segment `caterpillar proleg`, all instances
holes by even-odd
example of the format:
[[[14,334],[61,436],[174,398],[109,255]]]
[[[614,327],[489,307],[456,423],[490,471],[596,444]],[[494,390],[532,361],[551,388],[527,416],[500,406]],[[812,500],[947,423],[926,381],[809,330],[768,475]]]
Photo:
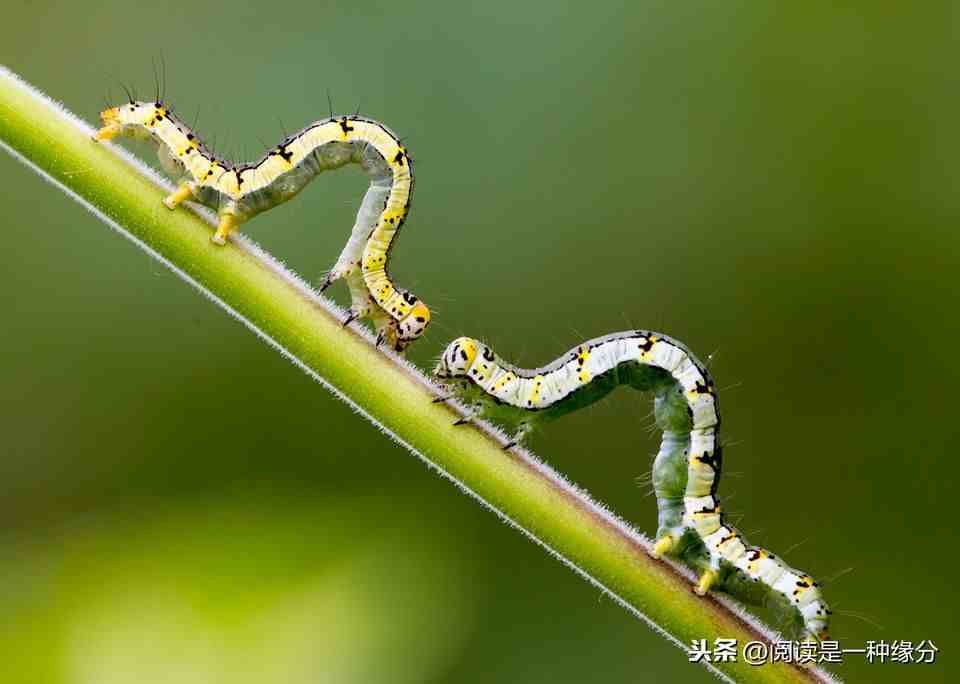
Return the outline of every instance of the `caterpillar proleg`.
[[[260,213],[295,197],[317,174],[352,163],[360,164],[371,180],[348,243],[322,285],[324,289],[337,279],[346,278],[352,301],[350,319],[371,317],[378,331],[378,340],[387,340],[398,352],[423,334],[430,320],[429,308],[414,295],[395,286],[387,271],[388,256],[409,209],[414,183],[411,158],[396,136],[384,124],[355,115],[337,116],[316,122],[288,137],[253,163],[237,164],[216,157],[184,123],[162,102],[132,102],[107,109],[100,114],[104,125],[95,133],[95,140],[108,140],[121,135],[155,140],[162,167],[180,182],[175,192],[164,199],[164,205],[171,209],[190,199],[218,211],[219,227],[211,239],[222,246],[237,227]]]
[[[703,571],[695,590],[702,594],[715,585],[754,601],[751,591],[737,588],[737,573],[782,598],[797,614],[803,638],[826,638],[830,612],[815,581],[806,574],[790,568],[764,548],[748,546],[739,531],[725,523],[716,492],[721,471],[722,458],[718,435],[720,420],[715,387],[709,373],[684,345],[662,334],[635,329],[586,341],[545,367],[529,370],[507,364],[484,343],[464,336],[449,343],[433,373],[437,379],[453,384],[455,391],[481,415],[494,420],[515,431],[514,443],[524,440],[537,425],[598,401],[620,385],[655,393],[655,417],[664,437],[654,465],[654,486],[657,494],[660,519],[655,554],[684,555],[690,535],[697,539],[697,552],[683,556]],[[701,553],[703,562],[696,562],[696,553]]]

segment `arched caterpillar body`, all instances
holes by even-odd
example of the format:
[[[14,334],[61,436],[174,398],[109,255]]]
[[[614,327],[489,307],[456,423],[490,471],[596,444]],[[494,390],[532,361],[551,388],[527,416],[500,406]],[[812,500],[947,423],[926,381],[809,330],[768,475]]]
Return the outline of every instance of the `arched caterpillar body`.
[[[696,590],[702,594],[724,577],[724,567],[740,572],[755,584],[767,587],[796,610],[806,637],[825,638],[830,614],[817,584],[808,575],[788,567],[767,550],[746,545],[741,534],[724,520],[716,494],[722,462],[718,433],[720,419],[714,382],[704,366],[680,343],[660,333],[632,329],[585,342],[545,367],[529,370],[507,364],[482,342],[465,337],[452,341],[443,354],[433,374],[441,381],[452,381],[463,400],[478,406],[480,414],[516,429],[516,438],[509,446],[524,439],[537,425],[598,401],[619,385],[656,393],[656,422],[663,431],[663,440],[654,467],[654,483],[660,506],[660,527],[654,553],[681,555],[687,546],[681,541],[691,531],[702,544],[699,548],[705,556]]]
[[[361,317],[373,318],[381,340],[387,339],[398,352],[423,334],[430,320],[430,311],[416,296],[395,286],[387,271],[387,258],[409,210],[414,184],[412,160],[396,136],[381,123],[354,115],[333,117],[313,123],[266,152],[258,161],[239,165],[216,157],[167,106],[159,102],[133,102],[102,111],[103,126],[95,135],[95,140],[107,140],[120,135],[151,139],[158,143],[158,154],[163,167],[180,181],[177,190],[163,201],[170,210],[185,200],[194,200],[217,211],[220,223],[212,241],[222,245],[239,225],[266,210],[294,198],[318,173],[357,162],[372,179],[348,243],[322,286],[346,277],[352,300],[350,320]]]
[[[669,548],[661,546],[654,555],[669,554],[709,578],[715,578],[714,588],[729,594],[746,604],[764,606],[772,611],[778,630],[790,636],[826,638],[830,611],[820,595],[819,587],[805,574],[781,564],[768,550],[747,547],[747,551],[758,560],[762,557],[771,558],[786,574],[776,575],[778,568],[773,568],[764,581],[730,562],[721,563],[719,569],[695,529],[684,525],[685,505],[689,471],[688,457],[691,439],[690,434],[692,423],[683,389],[677,382],[657,389],[655,396],[655,413],[657,425],[663,430],[662,440],[651,471],[651,479],[658,506],[658,526],[656,538],[660,543],[669,538]],[[808,594],[805,600],[791,589],[791,583],[800,577],[804,584],[812,583],[816,592]],[[714,491],[720,474],[718,461]]]

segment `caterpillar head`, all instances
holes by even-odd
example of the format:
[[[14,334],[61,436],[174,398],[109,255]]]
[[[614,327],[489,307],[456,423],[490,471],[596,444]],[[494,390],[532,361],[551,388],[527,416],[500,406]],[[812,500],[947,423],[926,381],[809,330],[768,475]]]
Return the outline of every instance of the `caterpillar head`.
[[[159,121],[168,115],[167,110],[161,102],[130,102],[130,103],[109,108],[99,114],[104,125],[93,135],[96,141],[108,140],[120,135],[149,135],[149,130]]]
[[[449,344],[433,372],[434,377],[438,379],[445,379],[463,377],[468,375],[470,368],[477,357],[479,350],[483,345],[474,339],[466,337],[460,337]]]
[[[408,293],[403,293],[404,299],[413,306],[406,316],[398,322],[398,328],[399,335],[398,340],[404,347],[420,337],[425,331],[430,322],[431,316],[429,309],[423,302],[419,300],[413,295]]]

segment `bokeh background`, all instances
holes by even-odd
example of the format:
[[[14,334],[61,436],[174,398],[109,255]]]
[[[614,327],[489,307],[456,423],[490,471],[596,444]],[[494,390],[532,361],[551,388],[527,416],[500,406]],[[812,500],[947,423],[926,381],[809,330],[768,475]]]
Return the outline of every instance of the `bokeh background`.
[[[1,61],[90,121],[124,81],[153,96],[152,61],[166,60],[168,100],[222,151],[252,158],[282,133],[326,115],[328,90],[337,111],[364,112],[405,135],[417,163],[417,196],[391,271],[435,308],[435,323],[410,357],[425,368],[455,334],[481,336],[518,363],[540,365],[587,337],[636,326],[663,330],[714,361],[729,446],[721,496],[747,534],[822,580],[853,568],[824,590],[837,610],[834,633],[850,648],[875,640],[933,640],[941,648],[936,665],[869,664],[853,655],[836,672],[851,682],[952,681],[956,628],[957,353],[958,193],[957,15],[950,3],[592,3],[250,2],[153,4],[13,1],[6,4],[0,38]],[[3,321],[0,325],[0,659],[9,682],[708,682],[709,674],[383,436],[196,293],[11,159],[3,156]],[[647,430],[650,398],[625,392],[552,426],[534,445],[544,458],[650,534],[655,530],[655,503],[636,480],[648,470],[658,437]],[[337,257],[364,189],[364,176],[355,168],[322,177],[296,200],[249,223],[245,231],[314,282]]]

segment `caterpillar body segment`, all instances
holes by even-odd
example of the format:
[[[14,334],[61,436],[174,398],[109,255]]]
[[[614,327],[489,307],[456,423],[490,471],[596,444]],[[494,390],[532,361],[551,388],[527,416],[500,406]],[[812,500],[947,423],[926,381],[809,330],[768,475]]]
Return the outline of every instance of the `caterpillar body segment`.
[[[657,332],[630,330],[587,341],[540,369],[523,369],[504,362],[488,346],[472,338],[461,337],[448,344],[433,373],[439,381],[452,384],[461,399],[477,407],[478,413],[515,431],[514,441],[522,441],[541,424],[598,401],[620,385],[655,393],[655,418],[664,435],[653,466],[653,482],[658,501],[659,521],[654,553],[676,555],[702,572],[695,589],[701,594],[716,586],[754,603],[770,595],[795,617],[805,638],[823,639],[826,635],[830,612],[816,583],[808,576],[787,566],[767,550],[747,545],[740,532],[725,522],[717,493],[722,466],[722,451],[718,439],[720,419],[714,382],[706,369],[683,344]],[[763,586],[763,591],[744,590],[748,585]]]
[[[185,201],[195,201],[218,211],[219,224],[212,241],[222,245],[238,227],[258,214],[293,198],[318,174],[352,163],[362,166],[371,183],[346,246],[326,279],[324,287],[341,278],[347,279],[352,301],[351,318],[373,318],[379,336],[399,352],[423,334],[430,321],[430,311],[416,296],[395,286],[387,271],[388,258],[410,206],[414,182],[411,158],[395,135],[381,123],[358,116],[340,116],[318,121],[282,141],[255,162],[240,165],[219,158],[162,102],[134,102],[102,111],[103,125],[93,138],[104,141],[121,135],[154,140],[158,145],[158,155],[165,170],[179,180],[178,188],[163,201],[172,210]]]

